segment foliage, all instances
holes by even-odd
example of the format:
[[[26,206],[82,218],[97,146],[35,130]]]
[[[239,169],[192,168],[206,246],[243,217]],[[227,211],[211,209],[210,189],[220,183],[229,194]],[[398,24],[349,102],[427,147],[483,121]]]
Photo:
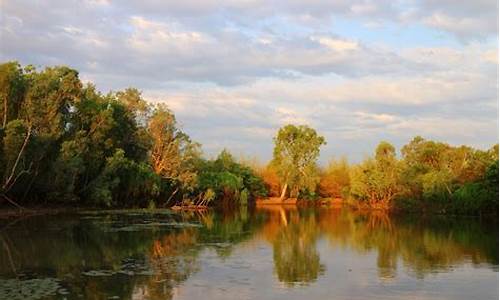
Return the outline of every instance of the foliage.
[[[402,159],[396,158],[395,149],[390,144],[383,142],[378,146],[374,158],[369,158],[360,164],[351,167],[351,197],[361,202],[368,203],[370,207],[395,208],[405,210],[424,210],[433,212],[465,214],[498,214],[498,165],[494,163],[498,160],[498,144],[486,151],[478,150],[465,146],[454,147],[444,143],[426,140],[421,137],[416,137],[401,149]]]
[[[195,163],[200,155],[200,145],[191,141],[188,135],[181,131],[178,127],[173,113],[165,105],[158,105],[150,118],[148,126],[148,131],[152,139],[151,156],[151,164],[154,172],[169,182],[174,189],[173,196],[180,190],[186,191],[192,191],[196,183],[196,174]]]
[[[346,161],[332,161],[326,170],[322,174],[320,185],[320,192],[322,196],[331,197],[340,197],[345,200],[374,208],[437,212],[442,213],[469,214],[475,215],[482,214],[498,214],[498,144],[486,151],[474,149],[466,146],[453,146],[440,142],[426,140],[418,136],[401,148],[402,157],[398,158],[394,147],[386,142],[381,142],[378,146],[373,157],[369,157],[360,163],[349,166]]]
[[[236,162],[231,154],[227,150],[223,150],[215,160],[200,160],[198,168],[198,178],[197,189],[203,193],[210,191],[215,194],[215,198],[221,199],[223,205],[245,204],[250,200],[267,195],[267,191],[262,179],[255,174],[253,170]]]
[[[259,174],[262,179],[263,180],[267,190],[268,190],[269,196],[274,197],[279,197],[281,192],[280,185],[280,180],[277,173],[276,169],[272,164],[268,164]]]
[[[0,200],[13,204],[44,205],[118,206],[161,207],[182,203],[202,205],[244,205],[267,195],[315,200],[321,197],[343,198],[373,207],[462,214],[498,214],[498,144],[486,151],[429,140],[418,136],[402,147],[399,158],[393,145],[381,141],[373,156],[358,164],[349,165],[346,159],[332,161],[326,169],[321,170],[316,162],[325,139],[309,126],[287,125],[279,129],[274,140],[273,160],[264,168],[259,166],[256,159],[238,163],[226,149],[214,160],[203,160],[199,144],[195,142],[180,128],[172,111],[165,104],[151,105],[143,99],[140,91],[133,88],[102,94],[91,84],[82,84],[77,71],[63,66],[51,67],[39,70],[31,66],[22,67],[18,62],[8,62],[0,65]]]
[[[499,200],[498,187],[498,159],[493,163],[492,163],[481,180],[474,182],[465,184],[459,188],[454,192],[452,197],[453,201],[450,209],[455,213],[464,214],[486,214],[498,211],[499,207],[498,198]]]
[[[345,157],[339,160],[332,159],[329,163],[326,169],[322,172],[321,177],[319,184],[319,191],[320,195],[324,197],[341,198],[346,198],[349,193],[351,183],[350,174],[349,175],[350,168],[346,158]]]
[[[140,91],[132,88],[103,95],[90,84],[84,86],[78,77],[78,72],[66,67],[53,67],[39,71],[30,66],[23,69],[16,61],[0,65],[0,171],[0,199],[14,203],[11,199],[23,204],[70,204],[100,206],[135,206],[146,207],[171,205],[188,197],[201,199],[205,203],[211,203],[220,198],[234,197],[243,203],[267,192],[263,183],[250,169],[234,162],[228,153],[224,153],[216,160],[202,162],[200,145],[194,142],[179,128],[174,115],[165,104],[150,105],[142,97]]]
[[[324,137],[318,135],[315,130],[305,125],[296,126],[294,125],[287,125],[279,129],[279,130],[274,140],[275,144],[272,164],[275,167],[283,189],[281,196],[282,200],[286,196],[287,188],[290,187],[290,196],[297,197],[302,190],[308,190],[314,192],[319,181],[318,169],[316,162],[320,152],[320,147],[326,143]]]
[[[371,158],[356,166],[352,170],[351,175],[351,195],[355,198],[359,200],[368,202],[371,207],[380,206],[384,208],[390,207],[391,203],[400,192],[400,165],[396,158],[394,146],[386,142],[381,142],[376,149],[375,159]]]

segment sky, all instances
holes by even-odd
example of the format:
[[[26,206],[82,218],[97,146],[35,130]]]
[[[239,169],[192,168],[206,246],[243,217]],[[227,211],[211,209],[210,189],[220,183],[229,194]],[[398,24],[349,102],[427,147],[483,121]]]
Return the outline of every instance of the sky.
[[[390,141],[398,150],[416,135],[457,145],[465,144],[485,149],[498,142],[498,0],[266,0],[181,0],[119,0],[56,0],[52,1],[0,0],[0,62],[16,60],[21,63],[39,66],[67,65],[78,70],[83,82],[93,82],[102,93],[136,86],[149,102],[164,102],[174,111],[183,130],[202,145],[205,156],[212,157],[225,147],[238,156],[243,155],[268,160],[272,157],[273,137],[280,126],[291,123],[313,126],[328,142],[322,149],[320,161],[324,163],[334,157],[346,156],[350,161],[357,162],[370,154],[381,140]]]

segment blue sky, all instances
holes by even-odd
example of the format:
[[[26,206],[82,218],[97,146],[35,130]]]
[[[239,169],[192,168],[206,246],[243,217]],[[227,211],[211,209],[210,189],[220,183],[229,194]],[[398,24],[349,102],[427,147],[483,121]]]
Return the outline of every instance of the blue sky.
[[[352,161],[358,161],[371,152],[380,140],[387,140],[399,148],[416,135],[452,143],[487,148],[498,141],[498,1],[406,0],[395,1],[345,0],[286,0],[161,1],[157,0],[129,1],[96,0],[90,1],[0,1],[0,57],[2,61],[13,60],[40,66],[67,65],[79,70],[82,80],[94,82],[101,91],[118,90],[131,86],[139,88],[148,102],[166,102],[176,114],[184,130],[203,145],[204,152],[210,157],[225,147],[237,155],[255,156],[266,162],[271,156],[273,135],[280,126],[290,123],[311,125],[327,138],[328,143],[322,150],[321,161],[326,162],[333,156],[346,156]]]

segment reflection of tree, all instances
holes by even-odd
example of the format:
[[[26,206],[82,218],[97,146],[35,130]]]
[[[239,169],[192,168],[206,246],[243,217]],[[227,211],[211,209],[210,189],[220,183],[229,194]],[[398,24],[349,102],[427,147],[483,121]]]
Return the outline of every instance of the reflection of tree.
[[[397,264],[397,260],[396,249],[399,241],[394,237],[395,229],[389,215],[384,211],[374,211],[360,218],[365,220],[365,226],[361,227],[359,238],[362,237],[364,241],[368,241],[367,247],[370,248],[373,244],[377,245],[378,249],[377,264],[379,277],[384,280],[388,280],[396,276]]]
[[[321,263],[319,255],[316,249],[316,240],[319,233],[319,229],[314,215],[310,215],[306,217],[301,217],[296,213],[292,213],[289,218],[286,217],[283,210],[279,210],[279,216],[282,225],[278,232],[274,235],[272,243],[273,245],[273,255],[275,266],[275,271],[279,280],[292,287],[296,283],[307,283],[315,281],[319,275],[323,274],[325,269]]]
[[[136,293],[139,298],[170,299],[174,287],[196,272],[198,255],[202,249],[211,249],[216,251],[222,259],[232,254],[234,246],[253,238],[267,240],[273,246],[275,270],[278,279],[288,285],[313,282],[325,271],[316,248],[316,242],[320,234],[325,235],[332,244],[359,252],[376,251],[379,276],[383,279],[396,277],[397,263],[401,263],[417,277],[422,277],[437,270],[446,271],[448,267],[471,262],[475,264],[487,262],[498,266],[498,227],[493,224],[494,229],[476,219],[420,218],[411,219],[392,216],[379,212],[346,211],[329,209],[306,210],[276,207],[261,211],[246,210],[218,213],[211,211],[155,216],[149,214],[130,216],[112,214],[79,218],[72,216],[58,216],[55,222],[52,216],[28,218],[6,228],[0,225],[0,278],[14,278],[16,273],[63,278],[64,286],[74,295],[80,294],[86,299],[104,299],[114,295],[127,299]],[[82,273],[90,271],[106,270],[112,274],[108,276],[89,276]],[[177,223],[173,228],[161,223]],[[202,227],[192,227],[197,223]]]
[[[62,216],[55,222],[46,216],[30,218],[16,225],[13,231],[6,230],[2,235],[9,244],[9,250],[12,250],[12,258],[8,260],[4,249],[0,249],[0,276],[15,277],[10,264],[11,259],[15,264],[16,270],[29,274],[35,273],[44,276],[64,278],[64,286],[74,295],[80,294],[86,299],[105,299],[112,296],[123,298],[131,298],[133,293],[146,293],[150,299],[171,299],[172,287],[186,279],[197,270],[196,258],[199,251],[197,244],[197,228],[190,227],[177,229],[169,229],[161,226],[160,221],[182,224],[190,220],[177,216],[153,216],[145,215],[114,215],[86,216],[82,219],[71,216]],[[34,231],[39,234],[29,234]],[[91,275],[85,275],[89,270]]]
[[[134,293],[138,293],[141,297],[151,299],[171,299],[174,286],[181,282],[187,280],[190,275],[198,270],[196,259],[196,252],[191,250],[196,249],[197,233],[194,229],[184,229],[178,232],[167,234],[160,238],[155,240],[147,256],[152,275],[143,284],[134,286]]]
[[[467,262],[470,258],[474,263],[487,262],[498,264],[498,237],[484,224],[471,219],[453,220],[446,218],[419,218],[411,220],[402,217],[390,216],[380,211],[370,212],[355,212],[335,210],[323,210],[320,215],[319,225],[329,238],[332,243],[353,249],[360,252],[374,250],[378,251],[377,264],[380,278],[385,280],[396,276],[398,258],[418,277],[422,277],[437,270],[444,271],[455,265]]]

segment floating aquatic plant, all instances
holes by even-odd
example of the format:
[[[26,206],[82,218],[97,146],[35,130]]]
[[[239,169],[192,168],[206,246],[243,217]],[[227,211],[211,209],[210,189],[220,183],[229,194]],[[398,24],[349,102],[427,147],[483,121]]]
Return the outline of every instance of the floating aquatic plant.
[[[61,286],[59,280],[54,278],[39,278],[35,279],[26,279],[22,280],[18,279],[0,279],[0,299],[10,299],[14,300],[21,299],[30,299],[34,300],[58,294],[63,295],[70,294],[67,290]]]

